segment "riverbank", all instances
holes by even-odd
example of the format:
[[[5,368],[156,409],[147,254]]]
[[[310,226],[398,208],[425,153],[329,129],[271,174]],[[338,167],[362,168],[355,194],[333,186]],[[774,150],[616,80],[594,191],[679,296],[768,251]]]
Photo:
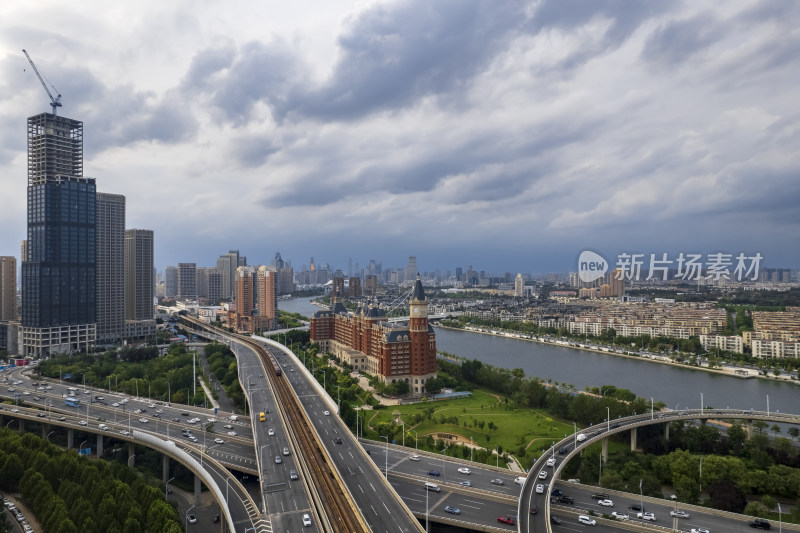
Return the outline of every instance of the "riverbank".
[[[656,354],[635,354],[615,347],[596,347],[585,344],[567,340],[542,337],[533,337],[518,333],[476,327],[456,328],[433,323],[433,327],[456,331],[480,334],[507,339],[526,341],[540,344],[615,356],[635,360],[648,362],[681,368],[701,371],[744,379],[757,378],[769,381],[776,381],[800,384],[800,381],[794,379],[790,376],[766,376],[754,369],[739,367],[711,368],[706,365],[695,365],[673,361],[669,357]]]

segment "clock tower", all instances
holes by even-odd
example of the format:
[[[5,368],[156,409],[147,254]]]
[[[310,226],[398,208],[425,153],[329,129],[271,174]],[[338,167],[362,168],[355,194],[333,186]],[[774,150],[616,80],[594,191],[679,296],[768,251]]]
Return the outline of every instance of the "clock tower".
[[[428,323],[428,304],[419,274],[418,273],[409,303],[409,332],[411,348],[411,368],[414,379],[411,390],[414,393],[426,392],[425,383],[429,378],[436,376],[436,360],[435,337]]]

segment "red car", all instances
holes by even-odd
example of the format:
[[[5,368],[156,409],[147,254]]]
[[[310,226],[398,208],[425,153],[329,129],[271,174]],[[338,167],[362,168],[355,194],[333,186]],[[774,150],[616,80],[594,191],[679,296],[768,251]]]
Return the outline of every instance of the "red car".
[[[513,525],[515,524],[515,520],[513,517],[507,516],[500,516],[497,518],[498,522],[506,524]]]

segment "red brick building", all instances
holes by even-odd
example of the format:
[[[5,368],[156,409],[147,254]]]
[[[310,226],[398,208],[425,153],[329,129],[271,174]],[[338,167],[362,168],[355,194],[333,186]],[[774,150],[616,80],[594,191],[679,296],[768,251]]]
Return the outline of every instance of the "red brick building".
[[[409,322],[389,323],[384,310],[372,305],[361,306],[355,313],[348,312],[340,301],[337,293],[333,293],[331,310],[316,312],[312,318],[310,328],[311,340],[318,343],[322,352],[331,353],[358,370],[378,376],[387,384],[402,381],[408,383],[411,394],[420,395],[426,392],[425,383],[436,376],[436,343],[434,330],[428,323],[427,303],[421,281],[418,275],[409,303]]]

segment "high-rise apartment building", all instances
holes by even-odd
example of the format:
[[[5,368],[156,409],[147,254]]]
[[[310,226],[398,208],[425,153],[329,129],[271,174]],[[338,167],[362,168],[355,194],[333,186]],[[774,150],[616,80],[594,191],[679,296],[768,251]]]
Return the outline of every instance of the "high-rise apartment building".
[[[203,267],[196,267],[196,290],[198,299],[208,299],[208,273],[210,269]]]
[[[521,273],[518,273],[515,279],[515,288],[514,293],[515,297],[522,297],[524,294],[524,281]]]
[[[17,279],[16,272],[16,258],[12,256],[0,256],[0,321],[13,321],[17,319],[16,284]]]
[[[178,277],[177,268],[174,266],[167,266],[165,269],[165,297],[169,298],[173,298],[177,296],[178,292]]]
[[[207,274],[208,282],[208,294],[207,299],[210,304],[215,304],[222,299],[222,277],[220,273],[217,269],[209,269]]]
[[[96,343],[96,180],[83,177],[83,124],[79,121],[47,112],[28,118],[27,252],[22,263],[23,310],[22,315],[22,350],[24,356],[41,357],[56,353],[87,350]]]
[[[229,250],[228,253],[220,256],[217,261],[217,270],[221,273],[222,289],[222,298],[227,300],[234,299],[236,271],[238,267],[247,265],[246,256],[240,256],[238,250]]]
[[[124,253],[125,229],[125,196],[116,194],[97,193],[96,204],[96,268],[97,290],[96,300],[97,304],[97,342],[102,343],[113,343],[119,341],[123,335],[125,322],[124,279],[125,268]]]
[[[197,298],[196,283],[196,263],[179,263],[177,269],[177,273],[178,291],[177,298],[183,300],[193,300]]]
[[[260,320],[260,328],[268,330],[277,329],[278,323],[277,284],[278,273],[271,267],[262,266],[257,270],[256,285],[256,306]]]
[[[414,280],[417,273],[418,272],[417,261],[415,256],[410,256],[409,259],[408,264],[405,270],[405,280],[410,281]]]
[[[154,231],[145,229],[129,229],[124,232],[125,240],[124,254],[125,266],[125,319],[131,321],[152,320],[154,315]]]

